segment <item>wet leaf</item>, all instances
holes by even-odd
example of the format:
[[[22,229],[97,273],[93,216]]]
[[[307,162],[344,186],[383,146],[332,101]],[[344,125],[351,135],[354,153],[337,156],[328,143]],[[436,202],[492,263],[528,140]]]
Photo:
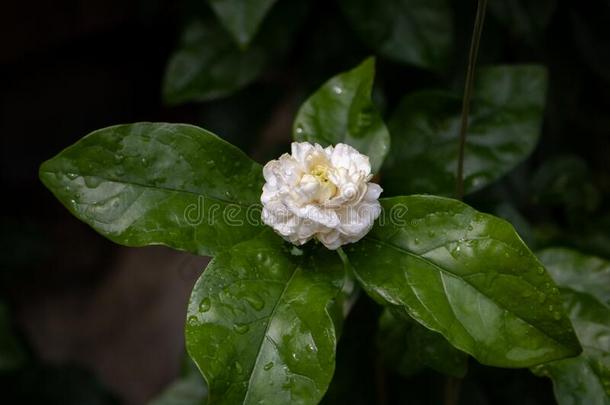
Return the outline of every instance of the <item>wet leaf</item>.
[[[535,368],[536,374],[550,377],[553,381],[556,399],[560,405],[584,404],[610,404],[610,263],[597,257],[584,255],[576,251],[562,248],[551,248],[541,251],[538,255],[560,287],[566,309],[584,350],[578,357],[548,363]]]
[[[451,7],[447,0],[388,0],[381,2],[362,0],[340,0],[343,12],[364,42],[381,55],[400,62],[434,70],[441,70],[446,67],[452,51],[453,35],[453,17]]]
[[[528,157],[536,145],[540,134],[545,98],[547,78],[546,70],[540,66],[498,66],[481,69],[477,74],[465,151],[464,172],[465,189],[467,193],[475,191],[498,179]],[[392,147],[383,170],[383,187],[389,195],[424,193],[450,196],[455,191],[461,106],[461,95],[437,91],[421,91],[406,96],[395,111],[389,123],[392,140]]]
[[[385,309],[379,320],[378,344],[383,360],[389,365],[405,377],[409,377],[427,367],[431,368],[441,373],[457,377],[462,377],[466,374],[468,357],[465,353],[452,347],[443,336],[426,328],[408,317],[403,316],[395,317],[390,310]]]
[[[330,79],[305,101],[299,110],[293,125],[293,138],[297,141],[306,141],[326,146],[341,143],[349,144],[370,158],[373,173],[379,169],[389,148],[390,135],[379,113],[376,109],[371,99],[371,95],[375,72],[375,62],[373,58],[369,58],[352,70],[340,74]]]
[[[110,127],[93,132],[42,165],[40,169],[40,179],[74,215],[114,242],[128,246],[163,245],[204,255],[209,255],[255,236],[261,229],[259,200],[263,182],[261,167],[238,149],[204,129],[185,124],[137,123]]]
[[[323,396],[333,375],[340,309],[335,307],[335,299],[341,292],[345,273],[341,261],[335,252],[315,247],[301,255],[293,255],[290,248],[279,237],[269,230],[253,240],[242,243],[215,257],[196,284],[190,299],[186,329],[187,349],[205,377],[209,387],[209,404],[258,404],[262,402],[274,404],[316,404]]]
[[[458,201],[442,197],[416,196],[381,199],[384,212],[373,229],[362,241],[347,248],[346,252],[362,286],[376,301],[398,313],[406,313],[429,329],[439,332],[455,347],[470,354],[483,364],[505,367],[526,367],[549,361],[577,355],[581,350],[569,320],[562,308],[560,295],[543,266],[528,249],[508,222],[490,215],[481,213]]]

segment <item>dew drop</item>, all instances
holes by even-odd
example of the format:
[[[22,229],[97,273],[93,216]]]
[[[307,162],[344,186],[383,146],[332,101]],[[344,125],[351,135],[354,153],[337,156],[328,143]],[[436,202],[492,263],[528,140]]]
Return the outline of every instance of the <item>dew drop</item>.
[[[197,317],[193,315],[192,315],[188,317],[187,321],[189,325],[193,327],[198,326],[199,322]]]
[[[100,178],[91,176],[86,176],[85,178],[84,176],[85,183],[88,188],[97,188],[102,182],[102,180]]]
[[[303,127],[300,125],[298,125],[295,130],[297,134],[302,134],[304,131]]]
[[[415,238],[414,241],[415,244],[419,244],[419,238]]]
[[[71,180],[73,180],[78,177],[78,174],[74,173],[67,173],[66,176]]]
[[[272,362],[270,362],[264,365],[264,370],[267,371],[271,369],[272,367],[273,369],[274,363]]]
[[[249,327],[248,325],[240,324],[235,324],[234,327],[235,332],[239,333],[237,334],[242,334],[242,335],[248,332],[249,331]]]
[[[248,296],[245,298],[252,308],[258,311],[262,310],[265,306],[265,302],[257,295],[251,295],[253,296]]]
[[[468,225],[467,229],[470,231],[474,230],[473,229],[473,226],[472,225]]]
[[[306,350],[309,352],[314,352],[315,350],[316,349],[312,346],[314,345],[309,344],[306,346]]]
[[[334,87],[333,85],[333,90],[335,94],[341,94],[343,93],[343,89],[339,86],[335,85]]]
[[[207,298],[202,299],[199,306],[199,311],[203,313],[208,312],[211,306],[211,302],[210,299],[206,297]]]

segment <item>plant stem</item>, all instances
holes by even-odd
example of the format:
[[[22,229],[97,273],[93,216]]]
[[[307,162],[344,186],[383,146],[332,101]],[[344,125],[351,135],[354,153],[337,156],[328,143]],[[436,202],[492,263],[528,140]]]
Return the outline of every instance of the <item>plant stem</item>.
[[[457,173],[456,186],[456,198],[462,200],[464,193],[464,181],[463,177],[464,161],[464,152],[468,127],[468,122],[470,107],[470,102],[472,94],[475,70],[479,47],[485,16],[487,4],[487,0],[478,0],[477,10],[475,20],[473,32],[470,47],[462,106],[461,123],[459,137],[459,149]]]

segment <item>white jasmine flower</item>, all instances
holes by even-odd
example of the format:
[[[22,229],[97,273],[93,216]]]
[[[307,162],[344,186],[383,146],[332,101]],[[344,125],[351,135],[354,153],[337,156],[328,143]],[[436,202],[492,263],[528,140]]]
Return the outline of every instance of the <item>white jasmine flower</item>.
[[[264,223],[270,226],[285,239],[300,246],[312,238],[316,238],[328,248],[334,250],[345,244],[358,241],[369,232],[381,211],[378,199],[382,191],[379,185],[369,182],[372,177],[369,158],[347,144],[340,144],[324,148],[317,144],[293,142],[291,148],[291,154],[284,154],[279,159],[268,162],[263,169],[263,174],[266,181],[261,198],[263,206],[262,217]]]

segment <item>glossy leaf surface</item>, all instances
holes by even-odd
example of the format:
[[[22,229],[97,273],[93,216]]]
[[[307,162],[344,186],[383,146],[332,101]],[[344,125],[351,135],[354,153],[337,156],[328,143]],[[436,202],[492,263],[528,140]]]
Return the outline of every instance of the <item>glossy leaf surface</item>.
[[[547,78],[546,71],[542,66],[499,66],[480,69],[477,74],[465,151],[464,172],[465,192],[473,192],[496,180],[508,172],[527,157],[533,150],[539,138],[544,108]],[[421,91],[406,96],[393,114],[389,126],[392,137],[392,147],[384,168],[383,186],[388,194],[426,193],[451,196],[455,189],[461,107],[461,95],[436,91]]]
[[[264,17],[272,6],[278,0],[208,0],[210,5],[220,20],[222,24],[229,32],[241,47],[246,47],[251,41]]]
[[[109,127],[93,132],[42,165],[40,169],[40,179],[74,215],[114,242],[128,246],[139,246],[159,244],[204,255],[212,254],[258,234],[261,230],[259,200],[263,182],[261,167],[236,148],[206,130],[185,124],[139,123]]]
[[[341,0],[340,4],[344,13],[355,30],[364,42],[381,55],[400,62],[434,70],[441,70],[446,67],[452,51],[453,35],[453,19],[451,7],[447,0],[388,0],[381,2],[362,0]]]
[[[381,116],[375,107],[371,99],[371,95],[375,72],[375,59],[369,58],[352,70],[339,74],[328,81],[306,100],[299,110],[294,122],[293,131],[293,138],[297,141],[306,141],[326,146],[341,143],[349,144],[370,158],[373,173],[379,169],[389,149],[390,136]]]
[[[188,352],[198,365],[209,385],[209,404],[284,404],[316,404],[325,392],[333,374],[338,324],[341,318],[340,309],[335,307],[335,298],[340,294],[345,274],[343,266],[336,253],[322,249],[296,256],[294,250],[269,230],[259,236],[215,257],[194,287],[189,304],[186,334]]]
[[[556,399],[560,405],[577,404],[610,404],[610,262],[592,256],[588,256],[572,250],[561,248],[548,248],[539,253],[540,260],[545,264],[560,287],[566,309],[584,350],[580,356],[545,364],[534,369],[535,373],[550,377],[553,381]]]
[[[466,373],[468,356],[463,352],[451,346],[443,336],[430,330],[409,318],[403,315],[398,317],[393,315],[390,310],[385,309],[379,320],[378,343],[381,355],[385,362],[405,377],[411,376],[424,368],[428,367],[445,374],[457,377],[463,377]]]
[[[384,212],[371,232],[360,242],[347,248],[346,252],[362,286],[376,301],[399,312],[405,312],[425,326],[440,333],[454,346],[470,354],[483,364],[505,367],[524,367],[579,354],[580,347],[569,320],[562,308],[560,295],[552,280],[536,257],[530,252],[509,223],[493,216],[481,213],[458,201],[442,197],[416,196],[381,199]]]

